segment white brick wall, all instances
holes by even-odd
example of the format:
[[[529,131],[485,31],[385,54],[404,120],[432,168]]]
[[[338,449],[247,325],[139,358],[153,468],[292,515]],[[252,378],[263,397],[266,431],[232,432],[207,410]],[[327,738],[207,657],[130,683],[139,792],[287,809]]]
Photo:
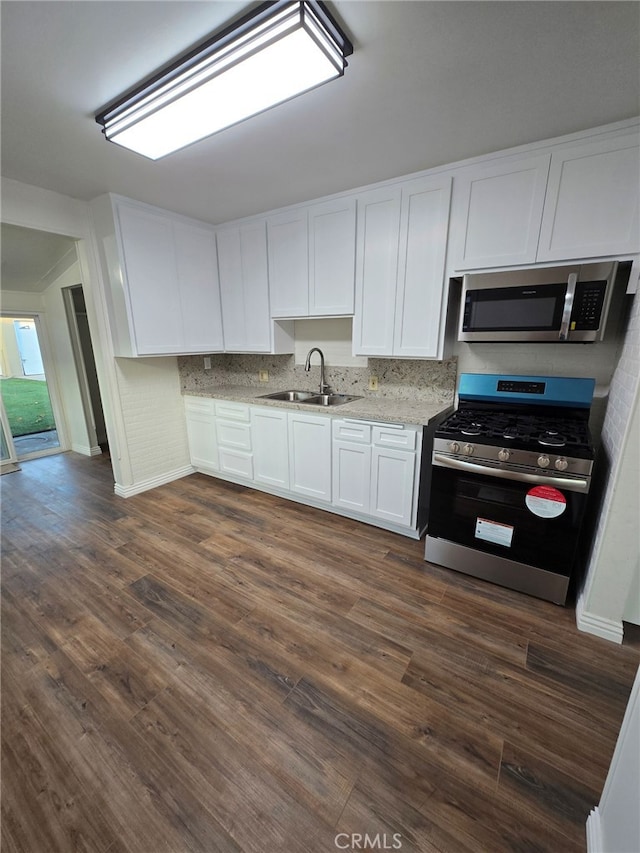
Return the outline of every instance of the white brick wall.
[[[134,485],[161,476],[190,465],[183,404],[176,358],[116,359],[116,371]]]

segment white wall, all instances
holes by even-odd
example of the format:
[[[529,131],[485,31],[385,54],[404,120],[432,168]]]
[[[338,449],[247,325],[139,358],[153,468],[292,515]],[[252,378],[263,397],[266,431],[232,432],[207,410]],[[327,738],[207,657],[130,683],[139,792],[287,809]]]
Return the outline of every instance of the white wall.
[[[2,179],[2,221],[76,238],[78,256],[108,436],[117,494],[128,495],[181,475],[190,469],[186,441],[182,439],[185,427],[175,358],[155,360],[145,359],[146,368],[139,362],[116,366],[104,284],[98,260],[97,245],[88,204],[63,195],[8,179]],[[176,445],[168,453],[162,452],[168,435],[177,435]],[[141,411],[138,402],[144,399],[147,404],[146,413]]]
[[[67,426],[69,443],[72,450],[87,455],[95,455],[101,452],[92,425],[87,425],[65,307],[61,288],[81,284],[81,270],[77,260],[42,293],[47,327],[55,368],[56,379]]]
[[[640,483],[640,458],[638,448],[640,430],[640,299],[635,298],[620,358],[612,380],[608,406],[602,433],[602,449],[606,454],[610,471],[595,537],[589,569],[577,608],[578,627],[621,643],[623,630],[622,619],[633,617],[638,610],[629,599],[632,590],[638,586],[638,567],[640,563],[639,501]]]
[[[640,671],[639,667],[631,693],[599,805],[591,814],[587,822],[587,848],[590,853],[638,853],[640,849],[640,811],[638,807],[640,800]]]

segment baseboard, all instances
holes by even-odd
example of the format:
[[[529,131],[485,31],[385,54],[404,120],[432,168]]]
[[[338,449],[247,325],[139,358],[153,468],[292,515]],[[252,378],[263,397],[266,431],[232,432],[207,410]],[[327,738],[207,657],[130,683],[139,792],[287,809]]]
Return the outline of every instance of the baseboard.
[[[194,473],[196,469],[192,466],[188,465],[159,476],[135,483],[129,486],[123,486],[117,483],[115,484],[114,489],[115,494],[121,497],[127,498],[173,481],[184,477]]]
[[[614,620],[603,617],[585,610],[583,604],[581,596],[576,603],[576,624],[579,630],[602,638],[617,644],[621,644],[623,640],[623,624],[621,620]]]
[[[71,449],[74,452],[87,456],[94,456],[101,455],[102,451],[100,446],[88,446],[84,445],[72,444]]]
[[[591,812],[587,820],[586,829],[587,853],[602,853],[603,849],[602,829],[601,824],[600,812],[597,805]]]

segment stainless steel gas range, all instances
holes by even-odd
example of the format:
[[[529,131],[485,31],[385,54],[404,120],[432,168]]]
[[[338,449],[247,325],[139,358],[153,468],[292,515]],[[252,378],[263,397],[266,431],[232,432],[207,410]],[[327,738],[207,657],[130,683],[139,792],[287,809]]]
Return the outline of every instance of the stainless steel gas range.
[[[461,374],[458,389],[459,406],[435,431],[432,458],[432,472],[425,560],[560,604],[566,601],[590,485],[594,453],[588,423],[595,383],[594,379],[484,374]]]

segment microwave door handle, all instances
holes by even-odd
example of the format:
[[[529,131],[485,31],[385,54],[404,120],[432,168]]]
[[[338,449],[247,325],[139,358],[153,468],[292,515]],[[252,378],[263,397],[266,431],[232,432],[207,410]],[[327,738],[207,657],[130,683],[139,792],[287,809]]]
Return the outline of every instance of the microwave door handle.
[[[559,334],[559,340],[564,341],[568,340],[569,334],[570,321],[575,293],[577,278],[577,273],[572,273],[568,275],[567,287],[565,297],[562,317]]]
[[[518,472],[507,469],[495,468],[465,460],[445,456],[433,451],[432,462],[436,467],[444,467],[467,472],[481,474],[485,476],[519,481],[525,483],[553,486],[557,488],[564,488],[570,491],[587,492],[589,488],[589,482],[583,479],[560,477],[552,477],[525,472]]]

